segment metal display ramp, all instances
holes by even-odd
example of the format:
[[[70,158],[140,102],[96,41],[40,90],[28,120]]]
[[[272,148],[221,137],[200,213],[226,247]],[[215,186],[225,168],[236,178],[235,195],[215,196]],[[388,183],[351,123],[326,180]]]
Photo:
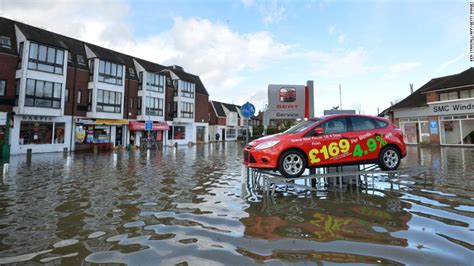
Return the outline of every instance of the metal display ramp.
[[[405,177],[422,176],[426,178],[427,167],[415,166],[390,171],[382,170],[375,164],[369,165],[359,165],[357,170],[344,171],[342,167],[330,167],[314,169],[309,170],[310,174],[303,175],[295,178],[286,178],[277,171],[271,171],[263,169],[259,169],[249,168],[248,176],[250,185],[255,189],[270,193],[274,195],[277,187],[282,187],[313,191],[321,192],[322,191],[327,191],[331,189],[337,189],[342,190],[344,187],[356,185],[357,189],[361,186],[368,188],[370,178],[373,183],[375,178],[386,177],[390,180],[395,180]]]

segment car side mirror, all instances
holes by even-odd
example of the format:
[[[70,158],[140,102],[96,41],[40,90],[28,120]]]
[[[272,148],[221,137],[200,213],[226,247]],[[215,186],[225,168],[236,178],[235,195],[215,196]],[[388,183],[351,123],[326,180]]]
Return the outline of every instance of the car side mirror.
[[[319,128],[314,129],[314,132],[315,136],[323,135],[324,133],[324,129],[322,128],[317,127]]]

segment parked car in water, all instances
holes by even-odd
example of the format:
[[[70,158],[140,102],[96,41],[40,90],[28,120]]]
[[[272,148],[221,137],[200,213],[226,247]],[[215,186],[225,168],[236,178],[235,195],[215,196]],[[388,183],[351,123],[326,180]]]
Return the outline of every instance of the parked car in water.
[[[402,158],[406,157],[406,148],[401,130],[388,120],[383,118],[363,115],[343,114],[338,114],[303,121],[284,132],[260,138],[251,142],[244,147],[244,164],[252,168],[277,170],[284,176],[289,178],[301,176],[306,168],[311,168],[357,164],[376,163],[384,170],[396,170],[400,164]]]

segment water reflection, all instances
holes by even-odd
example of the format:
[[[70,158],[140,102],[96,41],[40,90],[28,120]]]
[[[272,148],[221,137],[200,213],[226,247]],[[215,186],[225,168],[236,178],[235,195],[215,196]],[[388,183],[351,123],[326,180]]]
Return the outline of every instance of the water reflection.
[[[474,205],[473,149],[452,148],[411,148],[403,166],[425,165],[429,169],[425,177],[407,176],[393,181],[379,176],[372,179],[369,189],[312,193],[281,193],[271,197],[249,189],[241,163],[241,143],[225,143],[167,149],[162,152],[121,151],[109,154],[73,154],[66,158],[61,154],[34,155],[29,164],[23,156],[10,158],[8,173],[0,182],[0,264],[20,262],[78,264],[90,263],[165,264],[191,263],[202,264],[305,263],[309,262],[411,264],[464,264],[473,259]]]

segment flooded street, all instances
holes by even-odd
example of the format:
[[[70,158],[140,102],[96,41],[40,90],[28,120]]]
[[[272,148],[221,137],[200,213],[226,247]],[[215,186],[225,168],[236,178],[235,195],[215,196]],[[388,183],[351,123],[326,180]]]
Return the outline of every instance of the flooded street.
[[[452,148],[424,148],[410,147],[401,167],[427,166],[426,176],[409,176],[392,181],[383,176],[370,179],[370,188],[340,192],[337,188],[325,192],[277,193],[274,198],[248,188],[242,165],[242,143],[227,143],[189,147],[169,148],[162,152],[119,151],[115,153],[85,154],[73,154],[66,159],[60,154],[34,154],[31,163],[27,163],[25,156],[11,157],[7,176],[0,181],[0,264],[23,262],[66,264],[122,263],[132,265],[171,265],[181,263],[194,265],[247,264],[265,263],[274,265],[320,263],[370,263],[450,265],[467,264],[474,259],[474,149]]]

